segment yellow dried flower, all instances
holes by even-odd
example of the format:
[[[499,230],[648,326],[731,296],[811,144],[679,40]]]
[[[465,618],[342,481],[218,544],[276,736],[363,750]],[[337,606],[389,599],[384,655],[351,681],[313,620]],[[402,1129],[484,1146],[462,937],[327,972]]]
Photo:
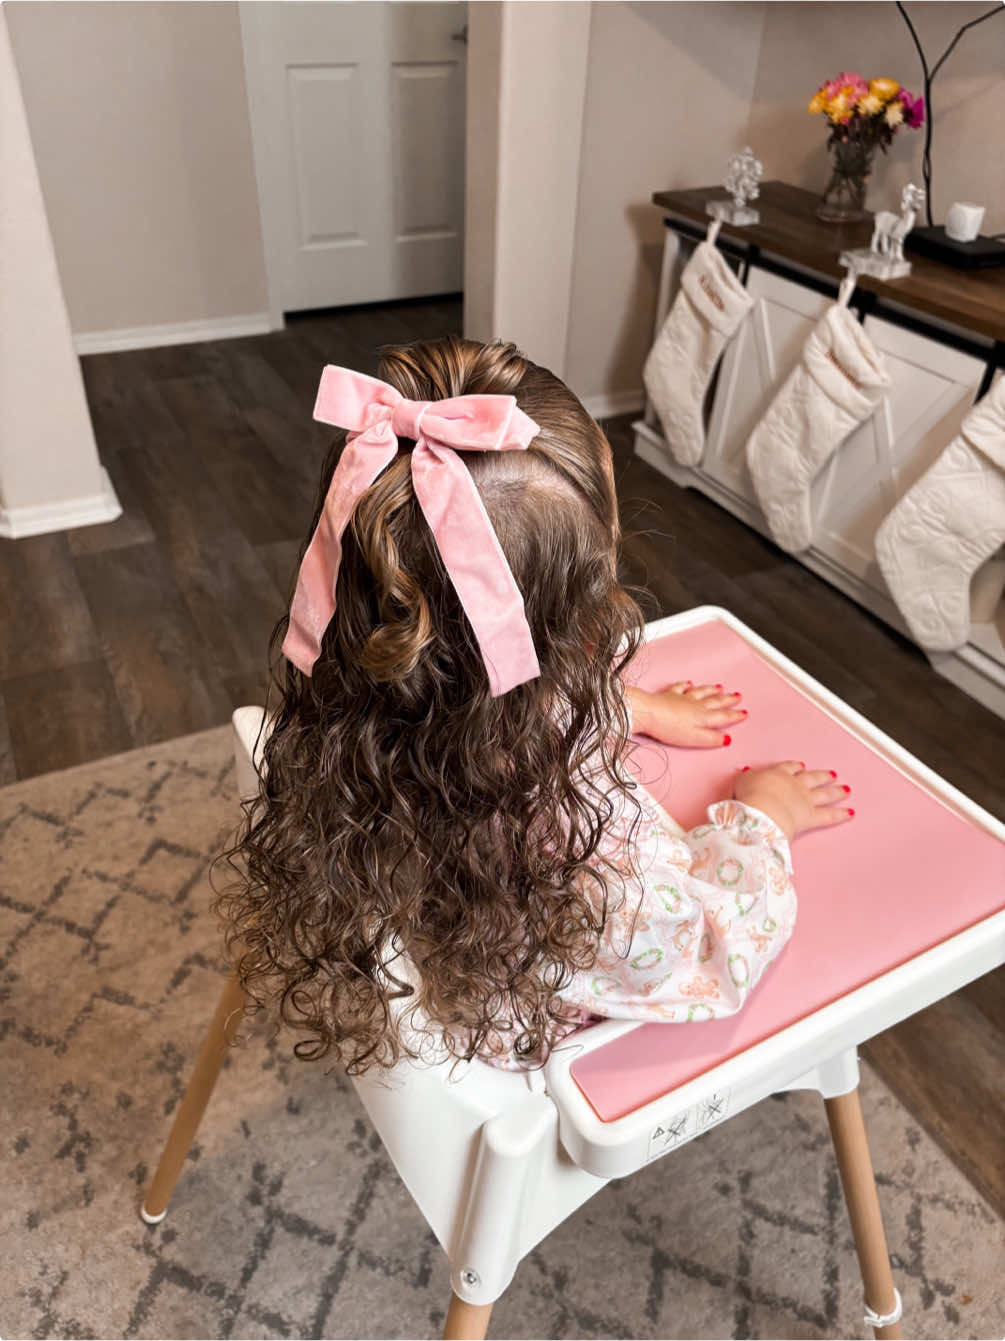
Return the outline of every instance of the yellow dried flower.
[[[890,78],[880,77],[870,80],[869,93],[885,103],[890,101],[901,89],[898,82]]]
[[[826,111],[828,117],[832,123],[837,124],[844,121],[850,116],[851,108],[850,102],[846,93],[842,91],[827,104]]]
[[[826,97],[822,88],[815,93],[808,105],[808,110],[809,114],[814,115],[823,111],[826,104]]]
[[[878,114],[883,109],[883,102],[877,95],[870,93],[859,99],[857,106],[857,110],[864,115],[871,116]]]

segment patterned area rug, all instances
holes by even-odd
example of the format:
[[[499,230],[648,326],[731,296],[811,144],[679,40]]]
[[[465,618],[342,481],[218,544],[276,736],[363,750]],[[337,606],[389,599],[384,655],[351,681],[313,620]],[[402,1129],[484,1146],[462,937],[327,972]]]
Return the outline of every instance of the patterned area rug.
[[[0,1335],[7,1337],[419,1337],[439,1334],[450,1289],[446,1260],[385,1155],[348,1081],[292,1059],[288,1046],[255,1031],[229,1059],[164,1223],[146,1228],[136,1211],[219,991],[218,945],[205,869],[237,818],[228,727],[11,786],[0,792],[0,1119],[5,1179],[0,1205]],[[796,1093],[764,1102],[633,1177],[610,1184],[530,1254],[494,1312],[489,1335],[500,1337],[864,1337],[860,1281],[821,1103],[814,1094]],[[987,1204],[866,1067],[861,1088],[908,1337],[1001,1337],[1005,1331],[1000,1288],[1002,1225]]]

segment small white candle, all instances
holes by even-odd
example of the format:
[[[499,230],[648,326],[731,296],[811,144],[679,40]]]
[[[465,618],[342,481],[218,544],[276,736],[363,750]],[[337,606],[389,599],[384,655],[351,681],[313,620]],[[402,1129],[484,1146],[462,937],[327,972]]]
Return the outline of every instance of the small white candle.
[[[948,237],[959,242],[970,242],[978,237],[985,212],[985,206],[970,202],[954,202],[949,210],[946,218],[945,231]]]

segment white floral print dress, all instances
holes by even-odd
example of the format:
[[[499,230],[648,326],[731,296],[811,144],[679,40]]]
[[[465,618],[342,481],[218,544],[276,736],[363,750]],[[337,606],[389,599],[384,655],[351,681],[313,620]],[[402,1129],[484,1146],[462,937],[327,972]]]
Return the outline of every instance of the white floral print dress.
[[[642,885],[627,882],[623,906],[609,917],[594,967],[577,975],[559,994],[570,1005],[570,1031],[603,1017],[646,1021],[697,1022],[730,1016],[741,1009],[767,967],[781,951],[794,929],[797,908],[788,840],[775,823],[761,811],[729,799],[708,807],[708,822],[685,833],[641,785],[633,792],[643,810],[634,845]],[[623,854],[632,810],[626,807],[618,820],[607,827],[601,843],[602,854],[616,861]],[[486,1059],[505,1069],[522,1069],[526,1065],[508,1052]]]

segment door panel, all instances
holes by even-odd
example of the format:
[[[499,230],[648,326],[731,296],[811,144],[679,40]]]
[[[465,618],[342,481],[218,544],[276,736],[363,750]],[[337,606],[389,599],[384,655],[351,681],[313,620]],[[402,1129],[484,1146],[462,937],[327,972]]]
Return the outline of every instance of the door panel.
[[[368,183],[360,179],[358,155],[354,150],[362,120],[359,65],[294,67],[287,70],[294,180],[297,188],[298,221],[297,240],[300,247],[361,245],[359,202]],[[333,125],[349,127],[351,133],[333,138],[327,131]]]
[[[892,383],[874,415],[841,445],[815,482],[812,495],[815,524],[813,546],[877,589],[886,592],[875,558],[874,536],[880,524],[894,505],[933,463],[956,434],[964,416],[973,403],[985,368],[981,360],[878,318],[868,316],[863,328],[883,354]]]
[[[392,115],[399,132],[394,137],[394,168],[396,239],[399,243],[430,239],[457,238],[458,207],[463,208],[463,200],[458,198],[458,187],[463,182],[456,170],[457,158],[463,155],[463,117],[456,114],[463,105],[463,72],[456,63],[396,63],[392,68]]]
[[[757,502],[745,455],[746,442],[770,405],[774,395],[797,362],[804,343],[830,300],[808,288],[755,267],[751,269],[746,287],[755,304],[723,355],[701,470],[756,506]]]

